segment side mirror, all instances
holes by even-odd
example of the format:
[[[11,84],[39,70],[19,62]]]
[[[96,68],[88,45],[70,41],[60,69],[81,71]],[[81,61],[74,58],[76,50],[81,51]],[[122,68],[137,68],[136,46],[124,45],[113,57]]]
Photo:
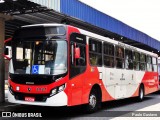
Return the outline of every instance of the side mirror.
[[[80,48],[78,47],[76,48],[75,48],[74,52],[75,50],[75,59],[79,59],[80,57]]]
[[[7,48],[5,48],[4,53],[4,55],[9,55],[9,49]]]

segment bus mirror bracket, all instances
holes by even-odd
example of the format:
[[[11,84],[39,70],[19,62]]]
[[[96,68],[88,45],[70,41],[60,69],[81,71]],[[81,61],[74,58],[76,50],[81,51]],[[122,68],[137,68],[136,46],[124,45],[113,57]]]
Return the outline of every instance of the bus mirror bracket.
[[[9,49],[5,47],[4,54],[5,55],[9,55]]]

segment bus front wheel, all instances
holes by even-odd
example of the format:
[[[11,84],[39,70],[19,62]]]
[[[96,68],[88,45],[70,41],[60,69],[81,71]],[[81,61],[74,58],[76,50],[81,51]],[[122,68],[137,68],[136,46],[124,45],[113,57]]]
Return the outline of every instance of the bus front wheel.
[[[93,90],[90,92],[88,103],[86,107],[86,111],[89,113],[92,113],[96,111],[100,108],[101,104],[100,97],[99,99],[98,93],[95,89],[91,89]]]

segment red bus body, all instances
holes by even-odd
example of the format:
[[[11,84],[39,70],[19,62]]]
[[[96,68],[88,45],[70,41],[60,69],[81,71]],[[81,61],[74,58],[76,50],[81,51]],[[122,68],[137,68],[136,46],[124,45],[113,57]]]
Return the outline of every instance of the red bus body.
[[[95,46],[97,41],[98,45],[100,41],[103,47],[104,42],[115,45],[113,47],[119,46],[123,48],[138,52],[141,54],[145,54],[146,60],[148,56],[157,60],[157,55],[153,53],[149,52],[127,45],[118,42],[111,39],[100,36],[72,26],[67,25],[63,25],[66,31],[64,39],[66,39],[67,43],[67,63],[68,69],[65,75],[54,82],[46,84],[40,84],[36,85],[33,80],[33,83],[27,82],[24,84],[19,83],[11,78],[16,79],[16,76],[15,76],[10,73],[8,98],[9,102],[15,103],[35,105],[54,106],[71,106],[85,104],[89,103],[89,96],[93,88],[98,89],[101,97],[101,102],[115,100],[124,98],[135,97],[139,95],[139,89],[142,84],[144,87],[144,91],[145,95],[157,91],[159,86],[158,76],[158,72],[156,71],[157,67],[157,63],[154,64],[145,62],[145,70],[140,70],[135,70],[131,64],[131,69],[127,69],[122,64],[122,68],[117,68],[115,61],[119,59],[116,58],[114,53],[113,59],[114,61],[114,66],[110,67],[105,66],[104,63],[103,51],[104,47],[101,48],[102,53],[95,53],[96,49],[99,49],[99,46]],[[74,39],[79,40],[79,44],[74,40],[72,42],[85,48],[85,55],[86,53],[85,61],[85,65],[80,66],[76,66],[76,61],[74,57],[72,61],[71,54],[72,49],[71,44],[71,34]],[[98,65],[92,65],[91,60],[91,55],[95,56],[99,54],[102,58],[102,64]],[[55,91],[61,89],[63,90],[50,97],[52,91],[54,93]],[[154,70],[146,70],[148,65],[155,67]],[[28,78],[22,77],[18,77],[18,81],[22,81]],[[44,23],[43,27],[54,26],[58,26],[55,24],[45,25]],[[14,63],[11,59],[10,68],[11,69]],[[73,68],[71,67],[71,60],[76,67]],[[35,26],[28,26],[24,28],[31,28]],[[84,37],[85,43],[81,46]],[[139,61],[139,65],[142,63]],[[74,37],[77,35],[79,37]],[[125,61],[125,56],[123,60]],[[76,74],[76,70],[78,71]],[[56,89],[54,92],[55,87]]]

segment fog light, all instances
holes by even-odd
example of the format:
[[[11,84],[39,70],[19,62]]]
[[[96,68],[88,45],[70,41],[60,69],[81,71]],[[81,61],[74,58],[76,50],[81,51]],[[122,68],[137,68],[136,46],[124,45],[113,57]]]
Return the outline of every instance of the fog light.
[[[19,85],[18,87],[17,85],[16,90],[19,91],[20,89]]]

